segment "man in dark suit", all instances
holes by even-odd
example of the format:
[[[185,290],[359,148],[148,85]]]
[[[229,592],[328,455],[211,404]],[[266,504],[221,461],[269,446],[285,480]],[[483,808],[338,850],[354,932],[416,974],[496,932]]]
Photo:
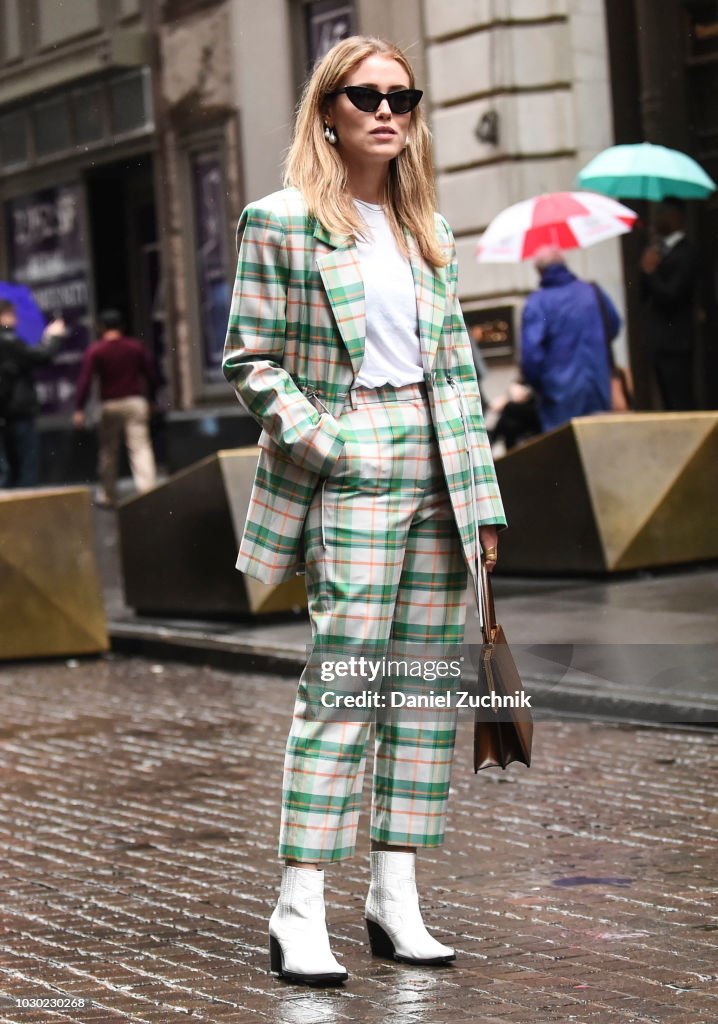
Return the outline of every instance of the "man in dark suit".
[[[657,206],[654,224],[659,239],[644,251],[640,264],[640,284],[643,303],[643,338],[656,378],[665,410],[690,410],[695,408],[694,371],[695,330],[694,301],[697,278],[697,252],[686,236],[685,204],[679,199],[668,197]]]

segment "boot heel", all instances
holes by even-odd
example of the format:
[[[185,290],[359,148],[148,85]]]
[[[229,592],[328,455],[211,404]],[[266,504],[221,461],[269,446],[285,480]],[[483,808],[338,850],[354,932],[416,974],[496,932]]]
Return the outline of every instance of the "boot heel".
[[[348,971],[310,974],[289,971],[284,968],[284,962],[281,944],[277,938],[270,934],[269,940],[270,958],[270,971],[289,981],[309,985],[323,986],[340,984],[348,979]]]
[[[274,936],[270,935],[269,939],[270,959],[270,971],[273,973],[282,974],[282,957],[280,944]]]
[[[270,962],[271,972],[288,981],[300,984],[315,985],[339,984],[348,979],[348,973],[332,954],[326,927],[323,890],[324,872],[284,864],[279,898],[268,923]]]
[[[394,958],[395,952],[393,942],[381,926],[376,922],[368,918],[365,918],[370,944],[371,951],[373,955],[390,958]]]

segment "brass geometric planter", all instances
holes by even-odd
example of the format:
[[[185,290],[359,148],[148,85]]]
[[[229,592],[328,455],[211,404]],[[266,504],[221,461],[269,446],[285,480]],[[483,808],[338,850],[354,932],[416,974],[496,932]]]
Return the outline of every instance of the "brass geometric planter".
[[[14,659],[89,654],[108,650],[109,645],[101,586],[96,562],[95,545],[89,488],[84,487],[55,488],[0,491],[0,659]]]
[[[279,585],[267,585],[244,574],[234,567],[245,522],[260,448],[255,446],[219,451],[174,474],[155,489],[120,503],[118,513],[121,553],[126,603],[140,613],[197,618],[204,616],[230,618],[301,609],[306,606],[306,587],[302,575]]]
[[[579,418],[508,453],[495,463],[509,528],[500,537],[500,566],[502,570],[534,572],[617,572],[718,558],[716,515],[718,508],[718,413],[712,412],[607,414]]]

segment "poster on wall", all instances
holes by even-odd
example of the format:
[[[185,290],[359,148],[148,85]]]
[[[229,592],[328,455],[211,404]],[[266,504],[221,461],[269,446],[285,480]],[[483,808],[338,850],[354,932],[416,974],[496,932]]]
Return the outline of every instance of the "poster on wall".
[[[307,47],[310,66],[320,59],[338,42],[352,34],[354,30],[353,4],[334,0],[317,0],[306,7],[307,28]]]
[[[193,154],[191,159],[197,246],[196,268],[203,355],[203,372],[205,381],[225,383],[221,365],[231,300],[230,280],[232,273],[228,258],[222,167],[219,152],[206,151]]]
[[[10,276],[13,281],[27,286],[48,321],[60,315],[65,319],[71,335],[52,363],[35,371],[36,387],[43,414],[69,414],[73,411],[75,391],[83,353],[88,343],[88,303],[89,299],[87,249],[82,220],[82,189],[78,183],[49,188],[10,200],[6,204],[6,213]]]

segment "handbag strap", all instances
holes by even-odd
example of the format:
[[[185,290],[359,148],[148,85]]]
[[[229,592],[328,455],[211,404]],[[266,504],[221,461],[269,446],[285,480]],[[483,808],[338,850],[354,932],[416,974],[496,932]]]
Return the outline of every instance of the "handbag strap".
[[[481,594],[483,615],[482,618],[482,632],[485,643],[492,643],[496,629],[496,619],[492,585],[489,574],[487,571],[483,556],[479,558],[480,568],[480,576]]]
[[[590,285],[594,292],[599,308],[604,334],[604,338],[608,353],[609,365],[612,372],[615,368],[615,364],[611,340],[611,330],[608,311],[602,291],[596,282],[589,282]]]

